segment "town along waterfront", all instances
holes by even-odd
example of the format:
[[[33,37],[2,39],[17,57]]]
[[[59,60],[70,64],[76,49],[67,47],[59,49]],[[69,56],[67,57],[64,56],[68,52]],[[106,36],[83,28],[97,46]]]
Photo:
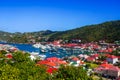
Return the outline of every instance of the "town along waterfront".
[[[10,45],[14,46],[20,50],[25,51],[31,53],[35,53],[33,52],[38,53],[40,54],[38,55],[46,55],[46,58],[51,57],[56,57],[61,58],[70,56],[75,55],[77,56],[78,55],[83,53],[84,52],[80,49],[64,48],[60,47],[61,48],[56,48],[56,50],[51,49],[53,50],[47,50],[46,52],[42,52],[41,48],[36,48],[32,46],[34,45],[30,44],[14,44],[10,43],[9,45]]]
[[[45,58],[52,57],[56,57],[60,58],[72,56],[76,56],[82,54],[88,54],[93,53],[89,50],[87,50],[79,48],[67,48],[59,47],[55,47],[50,50],[45,51],[47,52],[42,52],[42,49],[40,48],[36,48],[31,44],[25,44],[11,43],[0,43],[1,44],[7,44],[15,47],[22,51],[26,51],[27,52],[35,54],[33,53],[39,53],[39,55],[44,55],[47,57]]]
[[[51,44],[47,44],[43,45],[39,44],[37,44],[43,46],[41,47],[36,47],[32,44],[25,44],[9,43],[0,43],[3,44],[7,44],[15,47],[22,51],[25,51],[33,54],[35,53],[36,55],[36,53],[40,55],[45,55],[46,57],[47,58],[52,57],[65,58],[63,57],[77,56],[81,54],[87,54],[87,55],[99,53],[110,52],[114,49],[110,48],[105,48],[105,46],[103,47],[95,43],[86,43],[84,44],[80,43],[82,44],[77,44],[73,43],[65,44],[65,45],[60,47],[56,45],[53,44],[55,43]],[[61,45],[63,44],[58,44]]]
[[[41,57],[39,61],[35,64],[39,65],[43,65],[41,64],[48,66],[53,67],[58,69],[60,64],[63,63],[61,64],[66,64],[71,65],[76,67],[80,66],[84,68],[83,69],[87,70],[88,69],[87,73],[88,75],[93,74],[89,71],[89,68],[85,66],[90,64],[90,68],[91,68],[90,70],[95,69],[95,72],[99,74],[100,70],[99,72],[99,67],[103,66],[104,62],[105,62],[106,65],[106,61],[101,61],[104,59],[104,60],[108,60],[108,62],[111,55],[113,59],[114,57],[115,59],[114,61],[116,62],[118,58],[112,55],[108,54],[104,54],[105,53],[109,53],[113,51],[115,47],[110,47],[114,45],[112,43],[111,45],[106,43],[101,45],[100,44],[91,42],[92,43],[75,43],[59,44],[58,46],[53,43],[47,44],[37,44],[41,46],[37,46],[39,47],[37,48],[36,49],[34,45],[28,44],[20,44],[6,43],[3,44],[7,44],[12,46],[16,46],[15,47],[20,49],[18,50],[23,50],[28,52],[31,53],[35,50],[33,49],[35,49],[36,53],[39,53],[39,55],[45,55],[45,59],[44,57]],[[37,61],[38,57],[33,55],[28,56],[34,61],[35,57]],[[113,68],[117,68],[114,66],[113,65],[111,71],[112,69],[114,72]],[[8,57],[12,58],[9,56],[13,54],[9,54]],[[100,54],[96,54],[98,53],[104,53],[102,54],[104,55]],[[109,56],[107,58],[102,56]],[[21,59],[24,56],[20,56]],[[106,70],[104,67],[103,70]],[[60,61],[63,60],[62,62]],[[45,64],[43,63],[46,62]],[[58,64],[59,61],[59,66]],[[119,72],[119,70],[117,67],[118,70]],[[113,74],[112,76],[114,77]],[[30,52],[31,50],[32,52]],[[100,57],[104,57],[102,58]],[[62,46],[59,46],[60,45]],[[108,45],[110,46],[107,46]],[[47,49],[48,48],[50,49]],[[92,55],[89,55],[90,54]]]

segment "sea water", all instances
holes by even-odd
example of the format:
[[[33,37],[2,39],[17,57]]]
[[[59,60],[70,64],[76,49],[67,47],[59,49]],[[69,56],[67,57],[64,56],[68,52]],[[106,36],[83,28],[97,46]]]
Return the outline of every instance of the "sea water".
[[[78,53],[75,53],[71,50],[67,51],[67,50],[58,49],[57,52],[53,52],[49,51],[44,53],[40,53],[41,54],[47,55],[46,56],[46,58],[51,57],[57,57],[61,58],[66,57],[73,55],[78,55],[82,53],[80,50]],[[33,52],[38,52],[39,54],[40,51],[40,49],[38,48],[33,47],[33,45],[31,44],[24,44],[10,43],[0,43],[3,44],[7,44],[15,47],[22,51],[25,51],[30,53]]]

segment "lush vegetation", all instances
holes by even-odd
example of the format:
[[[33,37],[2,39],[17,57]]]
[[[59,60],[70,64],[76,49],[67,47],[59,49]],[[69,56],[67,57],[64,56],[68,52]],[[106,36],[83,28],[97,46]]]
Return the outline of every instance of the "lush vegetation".
[[[54,75],[53,80],[94,80],[92,78],[87,76],[86,73],[86,71],[81,68],[83,67],[79,67],[67,66],[61,66],[58,71],[58,73]]]
[[[78,28],[75,29],[62,32],[59,32],[51,36],[51,38],[56,39],[69,39],[67,40],[72,39],[81,39],[83,42],[94,41],[104,40],[108,42],[113,42],[119,40],[120,40],[120,36],[119,38],[120,32],[120,20],[116,21],[114,21],[102,23],[103,24],[90,25]]]
[[[12,33],[4,32],[5,31],[0,31],[0,41],[3,41],[17,43],[30,43],[43,41],[47,41],[47,40],[51,34],[52,36],[53,33],[57,33],[56,32],[48,30],[44,31],[32,32],[19,33],[21,32]]]
[[[36,66],[34,61],[33,61],[29,58],[29,54],[28,53],[24,53],[24,54],[21,52],[14,52],[16,53],[12,53],[13,57],[12,59],[9,59],[5,57],[5,54],[2,54],[0,53],[2,57],[0,60],[0,80],[41,80],[39,79],[44,80],[48,80],[49,76],[48,78],[49,75],[46,73],[46,69],[45,68],[40,66]]]
[[[21,33],[17,32],[15,33],[11,33],[0,31],[0,38],[1,42],[2,40],[10,42],[25,43],[37,42],[42,41],[52,41],[58,39],[68,40],[75,39],[80,39],[83,41],[81,42],[86,42],[95,41],[104,40],[108,42],[110,42],[119,41],[120,39],[119,34],[120,36],[120,20],[116,21],[112,21],[99,24],[93,25],[84,26],[79,28],[74,29],[65,31],[52,31],[48,30],[44,31],[32,32]]]
[[[53,73],[52,75],[46,72],[46,67],[41,65],[41,66],[36,65],[35,61],[30,59],[28,53],[18,52],[10,53],[12,54],[12,58],[10,58],[6,57],[6,53],[7,55],[8,53],[2,50],[1,52],[0,50],[0,80],[91,80],[93,79],[88,76],[87,77],[86,71],[81,68],[83,67],[81,67],[63,66],[60,67],[57,72]]]

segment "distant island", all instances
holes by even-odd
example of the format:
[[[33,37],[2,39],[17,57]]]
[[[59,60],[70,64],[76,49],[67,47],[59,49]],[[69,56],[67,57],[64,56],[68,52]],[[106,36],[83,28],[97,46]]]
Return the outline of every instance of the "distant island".
[[[90,25],[85,26],[74,29],[69,30],[65,31],[54,31],[48,30],[44,31],[32,32],[19,33],[21,32],[12,33],[1,31],[0,32],[0,41],[10,42],[17,43],[34,43],[38,42],[51,41],[62,39],[63,40],[80,39],[83,42],[89,42],[94,41],[105,40],[107,42],[113,42],[119,40],[120,40],[120,36],[119,38],[120,32],[120,20],[115,20],[117,21],[113,21],[105,22],[100,24]]]

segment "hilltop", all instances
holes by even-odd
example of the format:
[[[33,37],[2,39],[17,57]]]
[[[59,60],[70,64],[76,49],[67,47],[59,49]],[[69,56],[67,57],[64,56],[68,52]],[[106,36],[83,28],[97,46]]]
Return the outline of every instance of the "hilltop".
[[[108,42],[112,42],[118,40],[120,40],[120,36],[119,38],[120,32],[120,20],[116,20],[118,21],[113,21],[105,22],[100,24],[90,25],[85,26],[70,30],[59,32],[58,32],[51,36],[51,39],[69,39],[67,40],[72,39],[80,39],[84,42],[97,41],[102,40],[106,40]]]
[[[100,24],[90,25],[85,26],[74,29],[69,30],[65,31],[55,31],[47,30],[43,31],[31,32],[19,33],[21,32],[12,33],[1,31],[0,32],[0,41],[14,42],[17,43],[32,43],[42,41],[50,41],[60,39],[67,40],[76,39],[80,39],[84,42],[88,42],[95,41],[104,40],[108,42],[113,42],[117,40],[120,40],[120,36],[119,38],[120,32],[120,20],[115,20],[117,21],[113,21],[105,22]]]
[[[30,43],[38,41],[37,42],[39,41],[43,41],[41,40],[46,39],[46,36],[48,36],[53,33],[56,33],[54,31],[46,30],[44,31],[30,32],[26,32],[22,33],[18,32],[13,33],[2,31],[0,31],[0,41],[10,42],[19,43]]]

